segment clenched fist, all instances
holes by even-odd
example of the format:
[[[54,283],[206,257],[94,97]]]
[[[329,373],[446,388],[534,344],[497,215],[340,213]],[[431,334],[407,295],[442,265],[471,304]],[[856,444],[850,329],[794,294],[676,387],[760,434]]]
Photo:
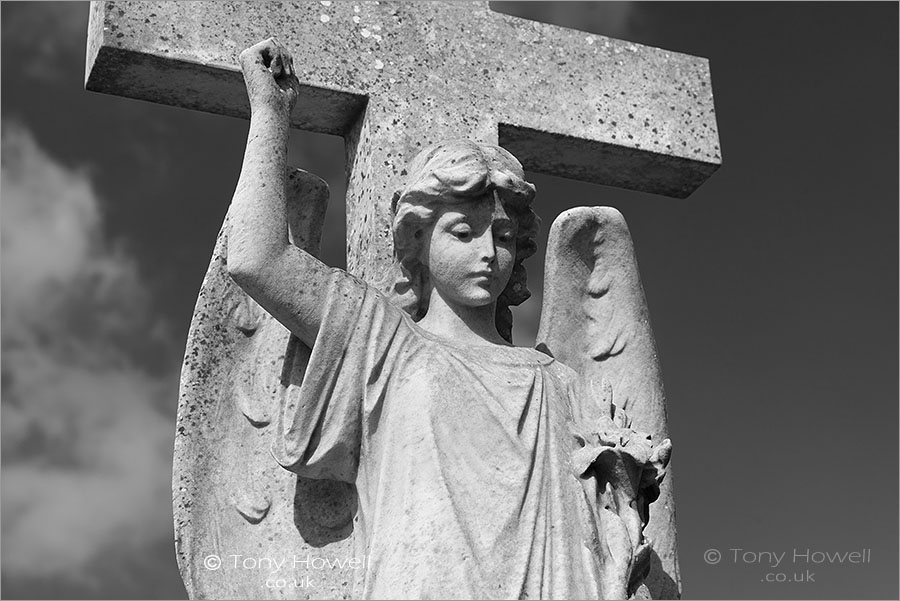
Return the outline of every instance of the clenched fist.
[[[277,116],[287,119],[297,100],[299,88],[299,80],[295,77],[290,53],[273,38],[269,38],[242,51],[239,58],[247,89],[252,113],[263,111],[273,111]]]

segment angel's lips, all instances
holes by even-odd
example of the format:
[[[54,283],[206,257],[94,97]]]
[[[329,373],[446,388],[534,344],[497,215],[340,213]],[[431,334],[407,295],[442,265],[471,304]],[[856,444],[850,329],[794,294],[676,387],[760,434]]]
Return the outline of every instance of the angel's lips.
[[[478,283],[490,283],[495,277],[493,273],[489,271],[482,271],[478,272],[474,272],[470,274],[470,278],[474,279]]]

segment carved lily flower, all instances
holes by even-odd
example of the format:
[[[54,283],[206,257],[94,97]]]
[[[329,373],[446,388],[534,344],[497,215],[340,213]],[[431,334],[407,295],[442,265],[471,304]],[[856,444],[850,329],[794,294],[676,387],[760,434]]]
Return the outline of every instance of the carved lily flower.
[[[576,429],[574,435],[580,447],[572,455],[574,472],[580,479],[598,475],[601,491],[609,482],[614,488],[623,484],[635,493],[640,492],[647,496],[646,503],[654,502],[659,494],[659,485],[664,477],[671,453],[672,444],[667,438],[654,447],[651,435],[631,428],[631,421],[625,412],[617,408],[612,401],[612,386],[604,379],[601,385],[601,406],[608,407],[608,415],[601,416],[595,423]]]
[[[659,486],[665,475],[672,447],[668,438],[653,446],[651,435],[633,429],[627,416],[611,402],[611,386],[603,382],[604,404],[609,407],[609,415],[604,415],[589,427],[580,429],[574,433],[579,446],[571,455],[575,474],[596,499],[595,509],[599,525],[598,538],[593,545],[601,555],[602,563],[601,583],[605,598],[626,598],[631,596],[649,572],[651,544],[643,535],[643,529],[649,520],[649,505],[659,497]]]
[[[591,428],[575,431],[575,437],[580,447],[572,454],[573,466],[576,476],[583,478],[601,474],[603,479],[614,484],[634,482],[633,476],[640,476],[638,489],[655,488],[655,492],[647,502],[653,502],[658,496],[658,486],[664,476],[671,452],[672,445],[669,439],[665,439],[658,445],[653,445],[651,435],[634,430],[627,425],[624,416],[621,420],[603,416]],[[616,469],[610,472],[602,468],[620,464],[626,471]],[[598,468],[603,474],[590,473]],[[622,411],[617,411],[617,417],[625,415]]]

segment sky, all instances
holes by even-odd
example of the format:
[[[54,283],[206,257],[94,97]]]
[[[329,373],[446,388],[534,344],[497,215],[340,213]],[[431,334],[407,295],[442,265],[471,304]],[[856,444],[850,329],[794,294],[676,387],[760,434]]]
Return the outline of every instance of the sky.
[[[633,236],[660,356],[669,407],[682,576],[685,598],[896,598],[898,594],[898,5],[894,3],[562,3],[495,3],[494,8],[515,15],[709,58],[724,165],[690,199],[678,200],[529,173],[547,214],[582,205],[613,205],[624,213]],[[174,557],[171,511],[171,468],[179,368],[196,295],[239,172],[248,125],[244,121],[86,92],[83,88],[87,3],[2,3],[2,167],[0,299],[2,303],[2,595],[6,598],[185,598]],[[290,141],[290,162],[324,177],[338,200],[344,195],[342,139],[296,132]],[[535,297],[516,312],[516,343],[533,343],[540,303],[540,258],[528,267]],[[332,203],[326,221],[325,262],[343,267],[344,217],[340,201]],[[795,551],[842,553],[871,548],[871,563],[790,561]],[[812,582],[764,582],[767,573],[799,574],[813,572]],[[764,552],[787,554],[790,565],[768,566]],[[722,552],[718,564],[704,561],[710,548]]]

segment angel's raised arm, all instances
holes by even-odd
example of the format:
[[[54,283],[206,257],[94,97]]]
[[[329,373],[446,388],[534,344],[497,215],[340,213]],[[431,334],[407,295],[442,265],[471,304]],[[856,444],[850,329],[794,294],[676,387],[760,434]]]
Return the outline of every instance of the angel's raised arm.
[[[315,341],[322,318],[331,270],[314,257],[290,242],[286,207],[287,145],[290,113],[296,101],[298,86],[289,53],[271,38],[243,51],[240,58],[251,106],[250,128],[241,172],[230,210],[227,255],[228,273],[246,293],[311,348]],[[315,179],[311,176],[305,189],[307,197],[297,202],[323,205],[328,187],[313,184]]]

